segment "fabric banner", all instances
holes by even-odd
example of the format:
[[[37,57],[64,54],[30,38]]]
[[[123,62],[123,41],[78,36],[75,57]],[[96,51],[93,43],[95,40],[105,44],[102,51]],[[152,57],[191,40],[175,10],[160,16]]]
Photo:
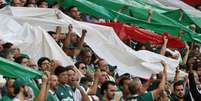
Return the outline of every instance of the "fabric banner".
[[[190,14],[191,16],[195,16],[195,17],[201,17],[201,12],[194,8],[195,7],[189,6],[189,5],[183,2],[181,0],[147,0],[145,2],[153,3],[152,4],[155,3],[155,5],[158,5],[162,7],[164,7],[164,6],[169,8],[169,7],[173,7],[173,8],[180,8],[187,12],[188,14]],[[155,2],[157,2],[156,4]],[[155,2],[152,2],[155,1]],[[190,0],[191,1],[191,0]]]
[[[180,0],[192,6],[196,6],[201,5],[201,0]]]
[[[146,5],[149,5],[153,7],[158,7],[158,6],[165,9],[165,8],[167,8],[172,10],[166,10],[166,12],[157,12],[164,15],[172,19],[177,22],[183,24],[181,25],[188,26],[190,24],[194,24],[198,27],[197,28],[196,32],[201,33],[201,22],[200,24],[201,20],[200,17],[196,15],[198,15],[201,14],[201,12],[190,6],[180,1],[176,2],[171,0],[164,0],[160,2],[170,2],[168,1],[172,2],[171,4],[175,5],[179,4],[179,5],[175,7],[178,7],[173,9],[174,5],[173,7],[165,6],[159,3],[158,1],[154,0],[134,0],[134,1],[142,3]],[[166,20],[162,20],[163,18],[162,19],[159,18],[155,18],[157,19],[161,19],[160,20],[163,22]],[[197,12],[193,14],[192,13],[192,12]],[[181,8],[182,10],[182,11],[180,10]],[[165,23],[169,24],[166,22],[165,22]],[[182,6],[180,5],[184,5]],[[184,6],[185,6],[184,8],[183,6]],[[186,9],[186,5],[187,7]],[[154,8],[153,10],[155,10]],[[153,19],[152,20],[153,22]]]
[[[16,10],[15,15],[14,13],[10,14],[8,18],[10,17],[14,19],[19,23],[21,24],[28,23],[34,26],[40,26],[47,31],[54,31],[57,25],[58,26],[62,26],[64,30],[68,28],[66,28],[69,24],[73,24],[74,30],[78,35],[81,35],[77,32],[81,32],[82,29],[87,29],[88,33],[87,33],[85,41],[93,50],[97,55],[103,58],[111,64],[119,66],[118,67],[118,71],[120,74],[125,73],[130,73],[135,76],[138,76],[144,78],[149,78],[152,73],[156,73],[162,70],[163,69],[160,63],[158,63],[162,60],[163,60],[167,62],[169,66],[168,73],[169,78],[173,78],[175,69],[178,65],[178,61],[165,57],[155,53],[144,50],[142,51],[135,51],[130,48],[127,46],[120,40],[111,27],[102,26],[100,25],[76,21],[71,18],[60,12],[61,19],[60,20],[56,19],[55,11],[51,9],[42,9],[45,11],[41,13],[41,9],[37,8],[37,9],[33,8],[25,9],[27,8],[16,7],[18,8],[13,8],[9,9],[12,11],[14,9]],[[33,34],[37,32],[41,32],[42,29],[33,30],[29,29],[31,31],[24,33],[22,37],[26,34],[26,36],[33,36]],[[49,47],[51,49],[45,49],[44,51],[40,51],[42,55],[47,52],[49,54],[50,50],[57,51],[61,49]],[[41,33],[37,34],[35,34],[34,38],[39,39],[43,39]],[[51,44],[53,43],[57,44],[53,41],[48,41],[49,45],[53,45]],[[40,46],[42,45],[38,45],[37,49],[42,47]],[[48,16],[44,13],[49,12]],[[28,53],[31,54],[35,54],[34,52],[32,53]],[[61,54],[61,51],[57,52]],[[182,73],[183,76],[186,73]],[[43,44],[44,40],[43,42],[39,44]],[[62,31],[66,32],[65,30]],[[34,43],[33,41],[30,42]],[[15,39],[15,37],[12,38]],[[50,40],[52,40],[51,37]],[[22,13],[25,12],[27,13]]]
[[[28,78],[26,79],[34,78],[38,78],[42,76],[42,72],[40,72],[36,70],[32,69],[28,67],[25,67],[21,65],[14,62],[9,61],[0,57],[0,74],[7,77],[12,78]]]
[[[5,42],[9,42],[13,43],[18,47],[21,49],[22,53],[24,53],[28,55],[37,63],[38,59],[42,57],[48,57],[52,59],[58,60],[62,63],[60,64],[66,66],[71,64],[73,64],[72,60],[68,57],[66,55],[63,51],[52,38],[48,33],[47,35],[46,31],[38,27],[37,28],[30,26],[24,26],[24,27],[15,21],[11,18],[5,15],[1,15],[0,18],[1,23],[0,26],[0,33],[2,33],[2,35],[0,35],[0,38],[4,40]],[[31,33],[30,35],[27,33]]]
[[[179,39],[175,37],[168,35],[168,33],[165,35],[165,32],[163,35],[159,35],[155,33],[148,31],[147,30],[138,28],[134,26],[130,26],[125,24],[117,23],[111,23],[107,22],[109,23],[96,23],[98,24],[112,27],[117,34],[120,38],[120,39],[124,41],[132,39],[133,40],[143,43],[150,43],[156,45],[163,45],[163,37],[166,36],[167,36],[168,40],[168,42],[167,47],[176,48],[185,48],[185,44]]]
[[[173,7],[177,7],[176,8],[184,10],[183,12],[182,10],[182,19],[180,19],[181,15],[181,10],[174,10],[163,13],[161,13],[172,19],[184,25],[184,26],[188,26],[190,24],[195,24],[197,26],[197,30],[195,30],[199,33],[201,33],[201,12],[190,6],[186,4],[179,0],[174,1],[170,0],[150,0],[145,1],[143,0],[141,1],[149,5],[150,4],[152,4],[155,6],[157,5],[165,8]],[[152,1],[156,1],[154,2]],[[152,3],[156,3],[154,4]],[[159,2],[161,3],[158,3]]]
[[[27,83],[33,90],[35,95],[37,95],[39,90],[38,91],[38,87],[33,83],[33,79],[41,78],[43,74],[42,72],[32,69],[28,67],[25,67],[21,65],[11,61],[5,59],[0,57],[0,79],[2,79],[2,75],[8,78],[20,78],[25,79]],[[1,83],[3,82],[1,81],[0,81]]]
[[[201,35],[198,34],[193,32],[185,26],[177,22],[170,18],[155,11],[153,11],[153,15],[152,16],[153,22],[149,23],[144,19],[147,19],[148,14],[147,13],[147,9],[145,8],[132,7],[128,7],[126,6],[117,11],[106,5],[104,5],[101,3],[100,2],[96,4],[94,0],[93,2],[90,0],[69,0],[63,1],[61,0],[61,6],[66,7],[73,5],[77,6],[81,12],[88,14],[92,16],[98,17],[111,20],[118,19],[118,21],[131,24],[154,31],[158,33],[162,33],[167,32],[171,35],[182,37],[182,40],[187,41],[194,41],[201,42]],[[116,5],[115,3],[111,3],[110,6],[114,6]],[[103,1],[106,2],[110,0],[108,0]]]

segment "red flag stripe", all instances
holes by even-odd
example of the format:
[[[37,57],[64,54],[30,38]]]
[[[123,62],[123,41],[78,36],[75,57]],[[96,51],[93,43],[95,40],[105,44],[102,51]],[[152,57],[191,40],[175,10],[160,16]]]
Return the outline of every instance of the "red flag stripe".
[[[118,23],[114,23],[108,22],[106,23],[96,23],[98,24],[112,27],[115,31],[121,40],[124,41],[132,39],[133,40],[138,41],[142,43],[149,43],[157,45],[162,45],[163,43],[163,37],[166,36],[167,36],[168,40],[169,40],[167,46],[167,47],[174,48],[184,48],[185,46],[185,45],[179,38],[172,36],[171,36],[167,33],[163,33],[163,35],[161,35],[148,31],[144,29],[138,28],[134,26],[130,26],[125,24]]]

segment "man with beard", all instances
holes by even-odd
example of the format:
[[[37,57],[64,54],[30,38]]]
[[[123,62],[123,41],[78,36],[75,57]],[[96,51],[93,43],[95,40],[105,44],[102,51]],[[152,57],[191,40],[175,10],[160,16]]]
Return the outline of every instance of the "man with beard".
[[[115,83],[111,81],[107,81],[103,83],[101,87],[101,93],[103,97],[100,98],[100,101],[110,101],[114,99],[116,89],[115,84]]]
[[[25,98],[28,97],[28,87],[26,81],[24,79],[18,78],[20,79],[16,79],[14,83],[14,94],[16,95],[14,99],[12,100],[15,101],[25,101]]]
[[[174,92],[174,94],[172,94],[172,101],[191,101],[191,99],[189,93],[190,92],[185,92],[184,84],[183,81],[179,80],[180,81],[175,82],[173,86]]]

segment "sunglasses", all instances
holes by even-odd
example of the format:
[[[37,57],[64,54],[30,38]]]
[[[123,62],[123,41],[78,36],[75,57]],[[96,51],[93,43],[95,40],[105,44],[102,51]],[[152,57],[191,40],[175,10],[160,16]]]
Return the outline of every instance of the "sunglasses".
[[[79,68],[82,70],[87,69],[84,67]]]

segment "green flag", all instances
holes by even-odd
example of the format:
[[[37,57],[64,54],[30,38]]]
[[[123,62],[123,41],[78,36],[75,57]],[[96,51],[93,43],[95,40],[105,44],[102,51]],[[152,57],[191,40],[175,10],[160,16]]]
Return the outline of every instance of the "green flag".
[[[28,67],[25,67],[21,65],[11,61],[5,59],[0,57],[0,75],[2,75],[9,78],[22,78],[26,80],[28,84],[33,90],[35,95],[37,96],[38,92],[38,88],[33,81],[33,78],[38,78],[42,76],[43,74],[42,72],[32,69]]]
[[[28,67],[25,67],[21,65],[11,61],[4,59],[0,57],[0,74],[7,77],[14,78],[28,78],[28,79],[41,77],[42,75],[43,74],[39,71],[32,69]]]
[[[185,26],[177,22],[173,19],[169,18],[169,17],[159,13],[157,11],[153,11],[153,22],[149,23],[146,21],[147,15],[147,9],[143,8],[142,8],[131,6],[126,5],[120,2],[121,3],[112,3],[112,0],[104,0],[104,2],[110,2],[110,5],[102,4],[97,2],[97,0],[93,1],[91,0],[64,0],[66,1],[61,0],[60,3],[61,6],[65,8],[67,8],[70,6],[74,5],[78,7],[81,12],[97,17],[103,18],[107,20],[108,19],[113,20],[116,18],[121,22],[128,23],[144,28],[151,30],[160,34],[160,33],[167,32],[171,34],[172,35],[180,37],[185,41],[196,41],[201,42],[201,35],[198,34],[193,32]],[[121,7],[125,10],[121,10],[121,8],[117,8],[119,7]],[[122,1],[124,0],[120,0]]]

